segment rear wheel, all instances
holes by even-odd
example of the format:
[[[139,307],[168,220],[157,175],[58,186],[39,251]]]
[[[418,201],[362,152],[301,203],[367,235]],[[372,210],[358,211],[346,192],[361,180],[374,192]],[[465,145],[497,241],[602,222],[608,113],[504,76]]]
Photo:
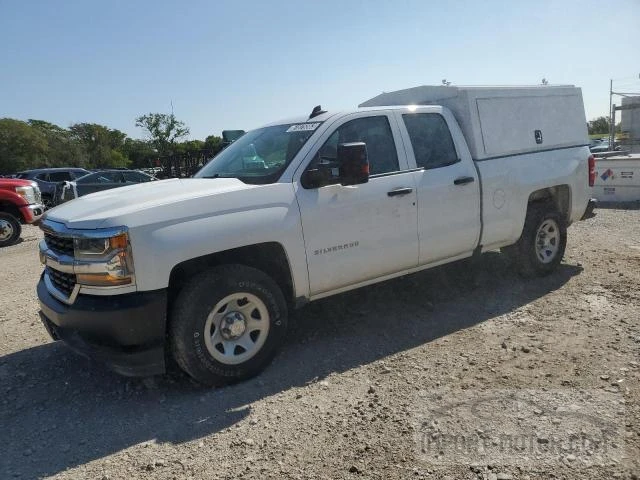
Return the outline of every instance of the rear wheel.
[[[169,333],[173,356],[180,367],[197,381],[209,385],[220,385],[246,379],[258,373],[268,365],[284,340],[287,327],[287,306],[280,288],[269,276],[256,269],[239,265],[227,265],[212,269],[195,277],[186,284],[176,299],[171,315]]]
[[[4,212],[0,212],[0,247],[5,247],[13,244],[17,241],[21,234],[21,226],[19,221],[11,214]]]
[[[545,205],[529,207],[522,234],[520,238],[516,244],[502,249],[503,253],[507,254],[518,270],[520,274],[526,277],[542,276],[550,274],[561,262],[566,246],[567,235],[566,224],[563,217],[556,211]]]

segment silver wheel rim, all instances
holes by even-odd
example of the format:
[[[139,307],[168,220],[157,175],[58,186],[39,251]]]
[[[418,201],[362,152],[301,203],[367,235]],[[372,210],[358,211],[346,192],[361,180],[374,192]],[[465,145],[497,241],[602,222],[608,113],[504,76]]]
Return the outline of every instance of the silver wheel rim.
[[[535,246],[536,250],[536,254],[538,258],[542,263],[547,264],[553,261],[558,253],[560,242],[560,233],[558,225],[556,221],[551,219],[547,219],[539,226],[536,236],[536,242]]]
[[[214,359],[226,365],[235,365],[245,362],[257,354],[265,343],[270,327],[270,319],[267,307],[262,300],[252,294],[242,292],[229,295],[216,304],[209,314],[204,329],[204,337],[206,346],[209,352]]]
[[[12,237],[14,233],[14,229],[11,223],[8,221],[4,219],[0,219],[0,241],[6,241],[8,240]]]

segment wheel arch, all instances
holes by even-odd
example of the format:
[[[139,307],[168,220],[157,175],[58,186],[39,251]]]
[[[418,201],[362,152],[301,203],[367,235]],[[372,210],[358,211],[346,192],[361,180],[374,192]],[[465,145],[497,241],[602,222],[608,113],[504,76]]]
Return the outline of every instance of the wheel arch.
[[[170,274],[168,288],[170,305],[181,289],[181,285],[188,279],[197,274],[217,266],[228,264],[238,264],[258,269],[271,277],[279,286],[288,304],[293,305],[295,298],[295,288],[289,260],[285,249],[279,242],[265,242],[231,249],[213,253],[181,262],[173,267]]]
[[[8,213],[15,217],[20,223],[24,223],[25,220],[19,208],[14,204],[6,201],[0,200],[0,212]]]
[[[548,204],[561,214],[567,223],[568,225],[571,211],[571,190],[569,185],[563,184],[537,190],[531,193],[528,198],[527,204],[527,208],[531,208],[531,206],[537,206],[545,204]]]

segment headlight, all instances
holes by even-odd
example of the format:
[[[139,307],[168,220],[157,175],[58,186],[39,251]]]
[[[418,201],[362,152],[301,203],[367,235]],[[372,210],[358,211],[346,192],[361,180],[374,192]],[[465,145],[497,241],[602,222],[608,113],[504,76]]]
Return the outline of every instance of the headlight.
[[[40,204],[42,203],[42,197],[41,192],[38,185],[35,181],[32,181],[32,186],[34,190],[35,199],[35,203]]]
[[[36,203],[36,197],[34,188],[31,186],[20,186],[15,188],[16,193],[24,198],[27,203],[31,204]]]
[[[81,259],[95,259],[98,257],[104,256],[109,252],[110,246],[110,238],[99,238],[95,239],[91,238],[74,238],[74,257]]]
[[[127,233],[122,233],[113,237],[101,238],[74,238],[74,256],[76,261],[81,260],[76,268],[77,274],[77,282],[82,285],[93,286],[115,286],[132,284],[134,271],[131,250]]]
[[[96,260],[102,257],[110,256],[110,253],[127,248],[129,243],[127,233],[122,233],[113,237],[99,238],[74,238],[74,258],[79,259]]]

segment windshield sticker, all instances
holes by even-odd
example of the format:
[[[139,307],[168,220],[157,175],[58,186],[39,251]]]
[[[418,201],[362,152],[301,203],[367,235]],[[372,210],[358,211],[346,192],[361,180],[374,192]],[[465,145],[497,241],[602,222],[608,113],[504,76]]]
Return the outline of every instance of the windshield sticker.
[[[303,124],[299,124],[291,125],[286,131],[286,133],[295,132],[309,131],[313,131],[318,128],[318,126],[322,123],[301,123]]]

